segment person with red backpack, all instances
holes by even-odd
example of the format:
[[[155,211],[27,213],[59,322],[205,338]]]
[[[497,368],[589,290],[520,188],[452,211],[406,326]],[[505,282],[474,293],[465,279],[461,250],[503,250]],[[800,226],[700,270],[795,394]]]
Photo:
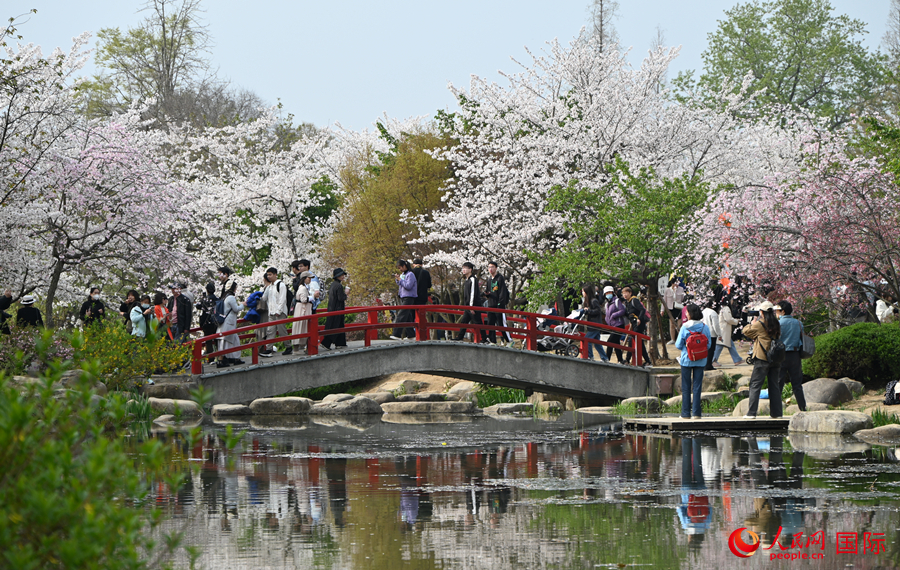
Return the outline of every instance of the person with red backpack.
[[[710,328],[702,322],[703,316],[701,309],[696,304],[690,303],[685,308],[688,314],[689,319],[682,327],[677,337],[675,347],[681,351],[679,362],[681,369],[682,389],[682,403],[681,418],[686,419],[701,419],[701,396],[704,371],[712,344]]]

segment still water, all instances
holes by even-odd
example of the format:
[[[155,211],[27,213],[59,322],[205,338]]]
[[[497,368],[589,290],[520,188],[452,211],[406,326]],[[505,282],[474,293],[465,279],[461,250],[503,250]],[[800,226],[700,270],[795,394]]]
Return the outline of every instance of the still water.
[[[414,419],[304,420],[285,425],[281,419],[235,425],[247,433],[231,452],[223,443],[224,425],[206,426],[202,441],[190,449],[177,434],[157,434],[179,449],[178,466],[186,473],[188,483],[174,495],[161,484],[153,485],[154,500],[171,515],[167,528],[184,530],[187,543],[201,547],[200,566],[209,569],[543,569],[643,567],[648,568],[894,568],[900,566],[900,450],[869,446],[851,438],[776,434],[703,434],[695,438],[623,433],[621,423],[592,424],[568,413],[555,420],[467,418],[460,422],[413,424]],[[753,552],[744,560],[733,553],[728,540],[740,528],[737,553]]]

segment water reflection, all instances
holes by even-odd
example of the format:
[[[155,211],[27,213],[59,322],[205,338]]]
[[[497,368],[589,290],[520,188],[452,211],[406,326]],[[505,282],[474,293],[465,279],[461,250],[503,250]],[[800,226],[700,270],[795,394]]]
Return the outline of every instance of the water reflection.
[[[294,428],[252,429],[236,450],[226,451],[219,427],[208,428],[199,444],[188,450],[183,438],[159,435],[178,448],[189,483],[172,495],[163,484],[153,483],[154,499],[173,515],[168,527],[185,529],[187,542],[203,548],[201,563],[204,568],[588,568],[632,564],[664,568],[727,568],[739,563],[759,568],[776,552],[812,552],[805,544],[821,535],[825,546],[823,560],[790,562],[820,568],[860,568],[893,567],[900,557],[897,520],[899,467],[892,450],[866,447],[817,458],[795,448],[787,437],[662,437],[620,433],[613,425],[564,430],[533,419],[514,424],[487,419],[461,424],[410,425],[379,422],[364,429],[352,425],[307,423]],[[835,554],[835,535],[840,532],[885,534],[885,553]],[[742,527],[760,536],[759,550],[750,560],[739,561],[727,546],[730,534]]]

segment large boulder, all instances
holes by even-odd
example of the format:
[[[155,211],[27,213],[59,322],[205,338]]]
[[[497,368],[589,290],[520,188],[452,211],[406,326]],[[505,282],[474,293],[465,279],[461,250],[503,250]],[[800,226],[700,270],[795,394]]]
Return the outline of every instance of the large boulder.
[[[521,414],[525,413],[531,415],[534,411],[534,404],[525,402],[526,403],[506,403],[496,404],[483,409],[483,413],[490,415],[498,415]]]
[[[254,415],[291,415],[304,414],[308,412],[312,406],[312,400],[300,397],[281,397],[277,398],[262,398],[254,400],[249,406],[251,411]]]
[[[624,406],[633,404],[639,410],[650,412],[656,412],[660,409],[662,402],[658,397],[650,396],[643,397],[634,397],[625,399],[620,402]]]
[[[437,392],[421,392],[423,393],[404,394],[397,397],[397,402],[441,402],[447,400],[446,394]]]
[[[701,402],[706,401],[718,401],[731,396],[732,392],[723,391],[719,392],[701,392]],[[678,405],[682,404],[682,395],[677,395],[664,401],[667,406]]]
[[[475,401],[475,393],[477,389],[477,385],[475,382],[467,381],[463,381],[456,384],[449,389],[447,393],[447,400],[466,401]]]
[[[852,401],[853,397],[849,387],[845,383],[829,378],[820,378],[803,384],[803,390],[805,398],[808,403],[822,403],[831,406],[838,406],[843,403]]]
[[[324,401],[313,405],[308,412],[312,415],[348,415],[371,414],[382,414],[381,405],[369,398],[361,396],[356,396],[348,399],[335,399],[331,401]]]
[[[462,414],[475,412],[476,408],[474,402],[446,401],[441,402],[429,401],[408,401],[404,402],[393,402],[381,404],[381,407],[384,413],[416,413],[439,414]]]
[[[814,411],[824,411],[828,409],[827,405],[819,403],[807,403],[807,411],[813,412]],[[796,404],[792,404],[785,409],[785,415],[792,415],[800,412],[799,406]]]
[[[167,384],[159,384],[145,385],[140,388],[140,393],[149,398],[173,399],[184,400],[189,400],[191,396],[188,387],[183,384]]]
[[[890,424],[874,428],[861,430],[853,433],[854,437],[860,440],[871,444],[894,445],[900,444],[900,425],[896,424]]]
[[[345,394],[331,394],[327,395],[322,399],[322,403],[339,402],[349,400],[354,398],[354,396],[350,394]]]
[[[749,376],[743,376],[736,381],[736,386],[739,390],[745,388],[749,390],[750,378]]]
[[[416,381],[408,379],[403,380],[387,382],[378,387],[378,391],[387,391],[392,392],[396,395],[415,393],[419,388],[420,384]]]
[[[182,418],[193,418],[202,417],[203,413],[197,403],[189,400],[156,398],[150,397],[148,401],[151,410],[161,414],[169,414],[176,415],[180,414]]]
[[[360,394],[360,395],[368,398],[380,404],[388,402],[392,402],[397,401],[393,393],[388,391],[379,391],[377,392],[372,392]]]
[[[739,401],[732,413],[732,417],[742,417],[747,414],[750,402],[748,398],[743,400]],[[770,403],[768,399],[760,399],[759,402],[757,412],[757,416],[770,416],[771,412],[770,407]]]
[[[858,395],[864,393],[864,385],[860,382],[854,380],[847,377],[838,379],[838,381],[846,385],[850,390],[852,395]]]
[[[791,417],[789,431],[821,433],[854,433],[860,430],[869,429],[873,426],[872,418],[862,413],[840,410],[829,410],[813,412],[800,412]]]
[[[248,416],[253,414],[249,406],[241,404],[218,404],[213,406],[211,412],[212,416],[217,418],[222,417],[227,417]]]
[[[723,390],[725,387],[725,373],[717,370],[708,370],[704,372],[702,391],[705,392],[714,392]]]

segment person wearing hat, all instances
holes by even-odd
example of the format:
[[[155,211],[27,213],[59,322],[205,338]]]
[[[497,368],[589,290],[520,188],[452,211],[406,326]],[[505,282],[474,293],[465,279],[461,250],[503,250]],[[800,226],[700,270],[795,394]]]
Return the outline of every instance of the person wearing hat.
[[[333,281],[329,289],[327,309],[329,313],[345,310],[349,291],[349,287],[343,286],[343,281],[347,278],[348,274],[341,268],[337,268],[333,270]],[[347,346],[346,334],[342,332],[340,333],[330,334],[324,337],[321,344],[321,348],[328,349]],[[329,314],[326,319],[324,328],[327,330],[340,329],[344,328],[345,322],[345,315],[337,315]]]
[[[789,301],[783,300],[774,307],[775,314],[778,318],[781,329],[781,339],[785,346],[785,359],[781,367],[780,377],[782,387],[786,381],[790,381],[795,399],[800,410],[805,412],[807,408],[802,383],[803,377],[802,372],[801,351],[803,347],[803,324],[792,315],[793,310],[792,305]]]
[[[44,327],[44,324],[40,310],[33,306],[35,302],[35,298],[31,295],[25,295],[20,301],[21,306],[17,313],[17,324],[21,327],[27,326]]]
[[[758,306],[759,316],[749,325],[744,328],[743,332],[746,338],[753,341],[751,361],[753,368],[749,385],[749,403],[746,418],[755,418],[757,414],[760,394],[763,382],[767,377],[771,418],[783,417],[781,396],[782,390],[780,368],[780,363],[770,365],[767,359],[767,353],[773,340],[780,338],[781,334],[780,324],[774,312],[774,305],[769,301],[765,301]]]
[[[182,285],[173,283],[169,287],[172,294],[167,303],[167,308],[170,315],[170,330],[175,341],[184,344],[188,339],[189,331],[191,327],[193,314],[193,305],[186,295],[182,295]]]
[[[313,274],[308,271],[303,271],[296,276],[296,292],[294,298],[294,308],[293,317],[299,317],[308,316],[313,314],[312,309],[314,299],[310,290]],[[308,332],[308,320],[293,322],[292,334],[304,334]],[[297,350],[306,350],[308,338],[292,339],[292,346]]]

